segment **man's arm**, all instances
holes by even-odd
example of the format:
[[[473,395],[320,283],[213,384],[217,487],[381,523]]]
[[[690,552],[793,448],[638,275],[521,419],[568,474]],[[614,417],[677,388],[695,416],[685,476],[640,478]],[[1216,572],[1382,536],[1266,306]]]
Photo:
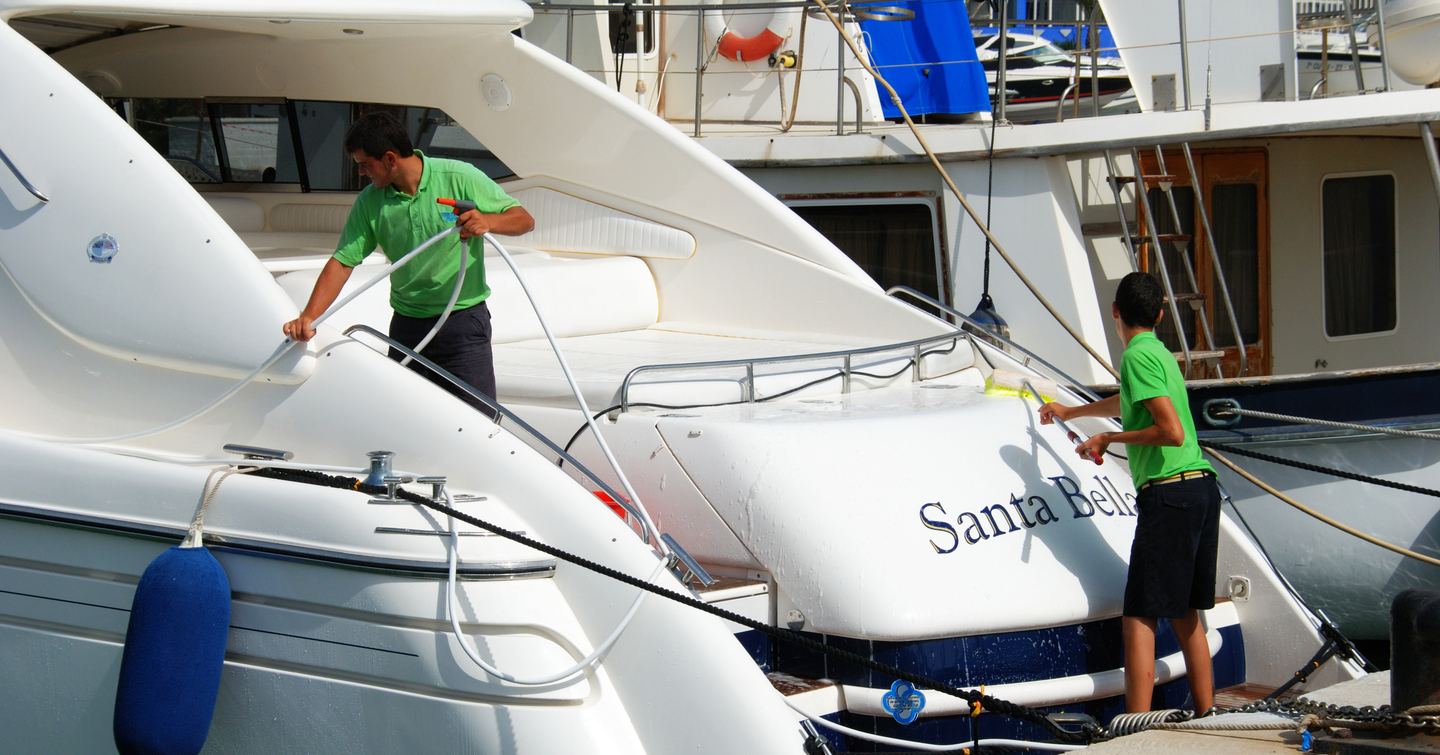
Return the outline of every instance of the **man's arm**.
[[[307,342],[314,336],[316,331],[312,324],[337,298],[351,274],[352,269],[332,257],[327,262],[318,277],[306,306],[297,318],[284,324],[282,330],[287,337],[299,342]]]
[[[1120,402],[1118,393],[1104,399],[1086,404],[1075,406],[1069,406],[1056,402],[1049,402],[1040,407],[1039,412],[1042,424],[1051,424],[1054,418],[1064,421],[1082,417],[1116,417],[1120,415]]]
[[[1116,432],[1103,432],[1093,436],[1077,446],[1077,452],[1083,457],[1088,457],[1092,451],[1096,454],[1103,454],[1110,444],[1118,442],[1134,445],[1163,446],[1181,446],[1185,440],[1184,428],[1174,407],[1168,396],[1158,396],[1141,401],[1154,419],[1154,425],[1139,430]]]
[[[529,212],[519,205],[497,214],[486,214],[474,209],[461,214],[457,220],[462,240],[482,235],[487,232],[510,236],[521,235],[534,229],[535,221]]]

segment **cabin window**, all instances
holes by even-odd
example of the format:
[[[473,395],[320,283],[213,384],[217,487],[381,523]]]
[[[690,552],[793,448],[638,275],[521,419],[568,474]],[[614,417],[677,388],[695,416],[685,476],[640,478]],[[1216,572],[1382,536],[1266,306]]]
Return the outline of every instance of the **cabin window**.
[[[1389,175],[1366,175],[1324,179],[1322,193],[1324,307],[1326,336],[1340,337],[1391,331],[1396,325],[1395,179]]]
[[[299,185],[302,191],[357,191],[364,187],[351,158],[343,149],[344,134],[357,117],[378,109],[391,112],[405,124],[414,145],[430,156],[452,158],[473,164],[497,181],[515,173],[472,135],[441,110],[433,108],[340,102],[275,100],[271,101],[151,99],[128,99],[112,103],[138,133],[191,183],[269,183]]]
[[[221,165],[227,182],[240,183],[272,183],[295,184],[301,183],[300,169],[289,110],[285,103],[214,103],[209,115],[218,124],[224,153]]]
[[[790,203],[793,210],[852,259],[884,289],[902,284],[946,302],[939,252],[939,233],[933,207],[928,201],[907,201],[877,203],[873,201],[837,203],[833,200],[801,200]]]
[[[133,128],[190,183],[218,183],[222,181],[222,172],[210,117],[203,101],[198,99],[136,99],[119,103],[123,115]]]

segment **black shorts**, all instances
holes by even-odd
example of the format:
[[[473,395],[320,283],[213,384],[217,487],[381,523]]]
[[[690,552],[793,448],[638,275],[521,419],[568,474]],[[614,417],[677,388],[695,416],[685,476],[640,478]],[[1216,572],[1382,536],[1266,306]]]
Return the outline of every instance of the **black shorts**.
[[[483,302],[474,306],[453,312],[421,353],[441,367],[487,396],[495,398],[496,390],[491,339],[491,318],[487,305]],[[394,313],[390,325],[390,336],[402,344],[413,349],[433,327],[439,317],[415,318]],[[482,402],[415,361],[411,361],[409,367],[493,419],[494,412]],[[404,355],[391,348],[390,357],[400,362]]]
[[[1220,507],[1220,493],[1214,476],[1206,476],[1146,487],[1139,491],[1137,499],[1138,520],[1130,558],[1123,610],[1125,616],[1157,618],[1181,618],[1191,609],[1205,610],[1214,607]]]

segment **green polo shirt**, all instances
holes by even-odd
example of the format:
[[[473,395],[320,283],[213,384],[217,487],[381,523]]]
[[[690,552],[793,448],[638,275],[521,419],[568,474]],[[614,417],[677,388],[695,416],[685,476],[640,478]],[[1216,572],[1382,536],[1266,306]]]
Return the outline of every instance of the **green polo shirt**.
[[[1120,394],[1122,426],[1125,431],[1141,430],[1154,425],[1154,419],[1143,403],[1147,399],[1168,396],[1184,429],[1184,443],[1178,447],[1131,444],[1127,446],[1131,475],[1137,487],[1150,480],[1160,479],[1191,470],[1213,470],[1201,454],[1183,380],[1174,357],[1153,332],[1141,332],[1133,337],[1123,353],[1121,364]]]
[[[416,194],[408,196],[392,187],[377,189],[373,184],[362,189],[353,205],[332,258],[353,269],[378,246],[392,262],[408,253],[424,241],[455,223],[453,208],[435,203],[441,197],[474,201],[481,213],[497,214],[520,204],[471,164],[449,159],[428,157],[416,149],[424,164]],[[391,273],[391,307],[399,314],[418,318],[439,316],[449,301],[459,269],[460,238],[456,234],[435,245]],[[474,306],[488,298],[490,291],[485,279],[483,241],[479,236],[468,241],[469,260],[456,310]]]

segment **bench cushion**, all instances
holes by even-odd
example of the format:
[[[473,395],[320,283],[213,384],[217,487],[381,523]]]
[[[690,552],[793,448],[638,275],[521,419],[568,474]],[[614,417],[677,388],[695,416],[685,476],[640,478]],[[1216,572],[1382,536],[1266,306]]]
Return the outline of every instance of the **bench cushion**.
[[[687,232],[657,223],[595,203],[545,188],[536,187],[517,190],[512,195],[536,218],[536,228],[530,233],[514,238],[517,245],[550,252],[600,254],[621,254],[633,256],[684,259],[693,255],[696,244],[694,237]]]

